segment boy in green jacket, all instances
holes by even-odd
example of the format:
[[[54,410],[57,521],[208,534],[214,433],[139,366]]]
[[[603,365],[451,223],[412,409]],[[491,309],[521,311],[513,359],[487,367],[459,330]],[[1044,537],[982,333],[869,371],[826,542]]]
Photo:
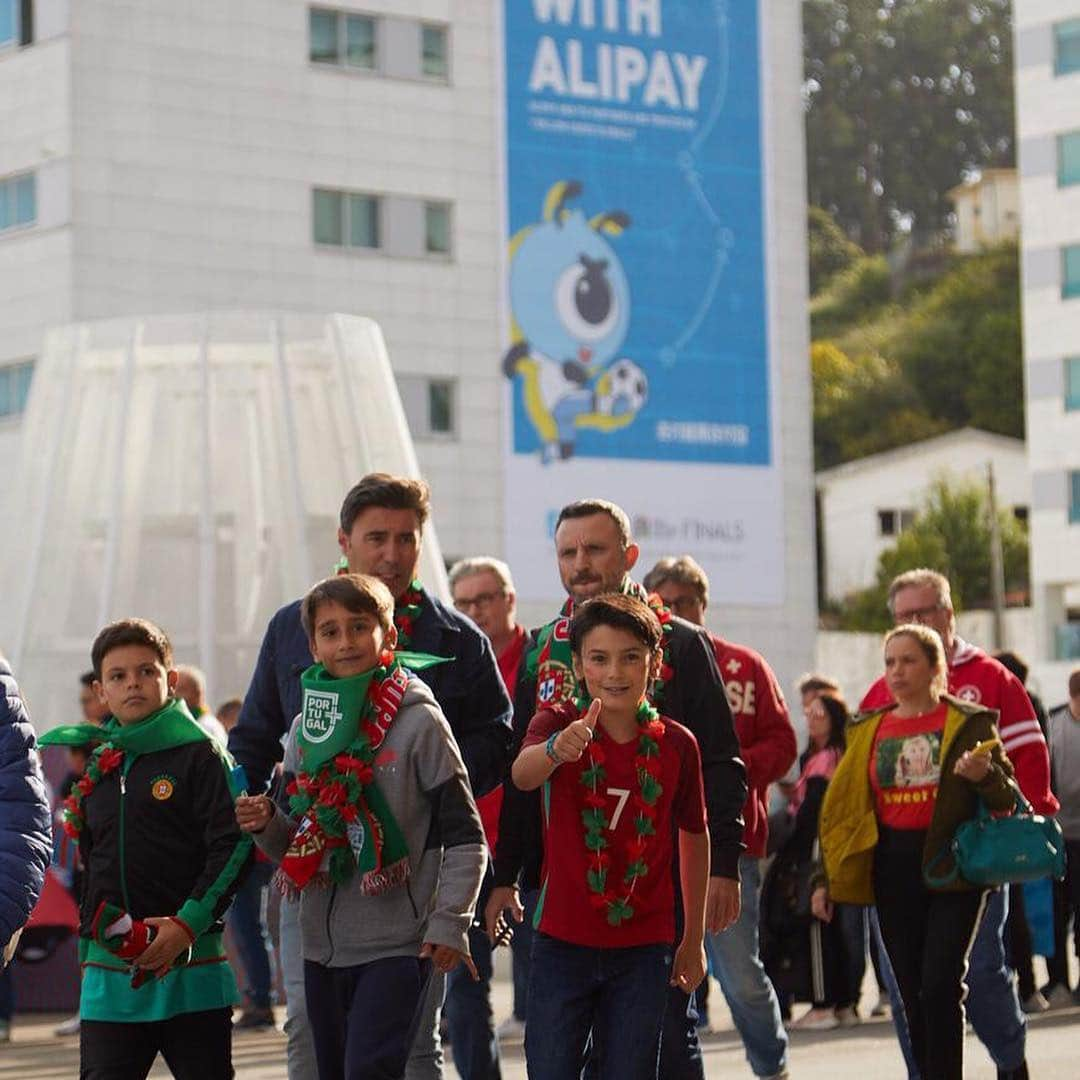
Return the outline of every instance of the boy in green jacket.
[[[80,949],[82,964],[80,1051],[82,1080],[145,1080],[159,1051],[178,1080],[229,1080],[231,1076],[231,1011],[238,991],[222,945],[222,917],[251,859],[252,843],[235,824],[232,763],[225,750],[208,737],[175,694],[177,677],[170,643],[163,630],[142,619],[125,619],[103,628],[91,647],[96,690],[113,719],[88,733],[82,724],[55,729],[41,740],[46,744],[101,741],[65,805],[65,830],[78,841],[86,873],[80,916]]]

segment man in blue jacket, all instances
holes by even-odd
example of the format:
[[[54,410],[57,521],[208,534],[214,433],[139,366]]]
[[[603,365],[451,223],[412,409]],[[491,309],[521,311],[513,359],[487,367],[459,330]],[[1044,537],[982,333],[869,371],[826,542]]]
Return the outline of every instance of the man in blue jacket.
[[[51,815],[47,791],[35,750],[35,737],[28,713],[7,661],[0,656],[0,834],[0,969],[7,964],[13,951],[17,933],[26,922],[40,895],[51,854]],[[0,1017],[0,1036],[7,1038],[7,1017]]]
[[[415,578],[420,556],[422,531],[429,514],[429,489],[423,481],[377,473],[367,475],[348,492],[341,507],[338,541],[349,571],[379,577],[394,596],[399,649],[450,658],[454,662],[432,666],[417,674],[429,685],[457,740],[475,796],[483,795],[501,783],[509,765],[511,705],[488,638],[469,619],[427,593]],[[278,611],[270,621],[237,725],[230,734],[229,749],[246,770],[251,791],[261,791],[283,753],[282,740],[301,705],[300,675],[312,662],[297,600]],[[290,1035],[290,1080],[313,1075],[313,1060],[305,1053],[305,1021],[296,1009],[303,1006],[301,990],[290,995],[286,1032]],[[407,1071],[408,1080],[430,1080],[441,1075],[441,1055],[435,1041],[433,1010],[429,1033],[426,1017]],[[282,957],[295,913],[282,906]]]

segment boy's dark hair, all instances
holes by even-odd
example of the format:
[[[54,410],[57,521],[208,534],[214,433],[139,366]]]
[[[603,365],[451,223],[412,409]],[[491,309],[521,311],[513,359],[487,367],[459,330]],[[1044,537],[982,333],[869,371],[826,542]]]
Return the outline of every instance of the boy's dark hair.
[[[371,507],[395,510],[413,510],[417,517],[418,527],[422,529],[429,515],[430,505],[430,491],[426,481],[384,473],[372,473],[363,477],[346,495],[340,510],[340,526],[346,534],[350,533],[357,517],[365,510]]]
[[[322,580],[307,592],[301,603],[301,621],[308,638],[312,639],[318,607],[327,603],[336,602],[354,614],[370,614],[378,620],[384,631],[388,631],[393,624],[394,600],[387,586],[379,579],[368,575],[352,574],[342,574]]]
[[[1029,672],[1029,666],[1019,654],[1011,650],[999,650],[992,655],[1025,686]]]
[[[231,697],[220,703],[215,710],[215,715],[220,717],[221,713],[231,711],[239,711],[243,705],[243,699],[239,697]]]
[[[102,672],[102,663],[108,652],[116,648],[131,645],[144,646],[152,650],[165,668],[171,669],[173,665],[173,652],[169,638],[163,630],[148,620],[136,618],[130,618],[117,621],[108,625],[99,632],[92,645],[91,656],[94,677],[100,681]]]
[[[569,636],[572,653],[580,656],[586,634],[601,625],[628,631],[651,651],[658,649],[662,638],[662,628],[656,615],[646,603],[636,597],[614,593],[592,599],[577,608],[570,624]]]
[[[613,502],[600,499],[587,499],[570,503],[562,508],[556,520],[555,531],[564,521],[593,516],[599,514],[607,514],[615,523],[619,536],[623,551],[633,543],[630,519],[623,509]]]
[[[800,677],[797,683],[798,693],[803,694],[809,692],[818,692],[825,696],[839,696],[840,686],[838,681],[829,676],[817,673],[808,673]]]
[[[96,677],[94,671],[89,671],[80,675],[79,679],[81,686],[89,688],[92,687]]]

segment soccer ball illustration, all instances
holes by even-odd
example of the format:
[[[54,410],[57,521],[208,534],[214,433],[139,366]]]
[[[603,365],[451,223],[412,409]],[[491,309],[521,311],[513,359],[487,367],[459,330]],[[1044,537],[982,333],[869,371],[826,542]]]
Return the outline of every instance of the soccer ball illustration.
[[[636,363],[625,357],[614,362],[597,382],[596,408],[598,412],[611,416],[622,416],[639,412],[648,399],[648,381],[646,375]]]

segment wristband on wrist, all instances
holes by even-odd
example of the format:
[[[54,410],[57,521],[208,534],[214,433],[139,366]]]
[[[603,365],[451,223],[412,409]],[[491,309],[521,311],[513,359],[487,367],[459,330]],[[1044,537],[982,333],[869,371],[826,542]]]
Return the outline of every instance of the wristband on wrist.
[[[550,735],[545,746],[545,752],[547,757],[553,762],[556,767],[563,763],[556,750],[554,745],[559,733],[557,732]]]

